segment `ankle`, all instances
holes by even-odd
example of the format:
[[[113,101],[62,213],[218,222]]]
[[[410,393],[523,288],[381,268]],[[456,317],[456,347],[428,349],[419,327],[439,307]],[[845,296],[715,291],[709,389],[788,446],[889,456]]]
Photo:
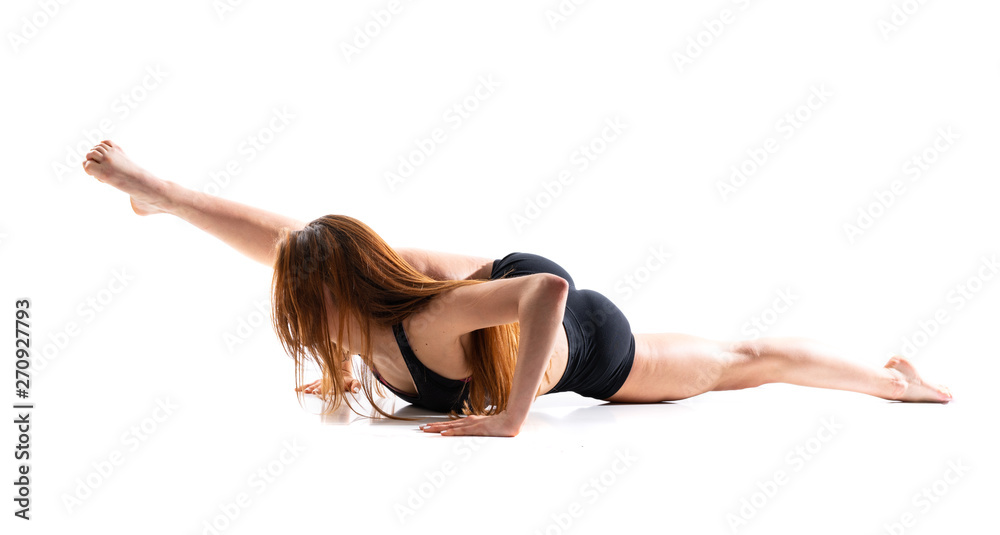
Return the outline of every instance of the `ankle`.
[[[183,211],[184,207],[190,205],[190,195],[191,191],[176,183],[168,180],[156,179],[156,192],[159,198],[156,206],[167,213],[174,215],[178,215]]]
[[[906,391],[909,385],[908,381],[902,373],[895,369],[891,368],[882,368],[884,371],[887,378],[887,394],[886,399],[897,400],[901,398]]]

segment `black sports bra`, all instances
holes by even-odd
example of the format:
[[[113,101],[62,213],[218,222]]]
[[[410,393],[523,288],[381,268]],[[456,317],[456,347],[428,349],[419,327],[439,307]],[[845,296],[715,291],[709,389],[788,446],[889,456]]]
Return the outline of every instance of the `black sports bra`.
[[[399,348],[417,390],[417,395],[413,396],[398,390],[383,380],[376,370],[372,369],[373,374],[379,382],[388,388],[398,397],[414,405],[440,412],[461,411],[462,407],[468,396],[468,383],[471,378],[460,380],[446,378],[432,371],[422,364],[414,353],[409,343],[401,323],[397,323],[392,327]]]

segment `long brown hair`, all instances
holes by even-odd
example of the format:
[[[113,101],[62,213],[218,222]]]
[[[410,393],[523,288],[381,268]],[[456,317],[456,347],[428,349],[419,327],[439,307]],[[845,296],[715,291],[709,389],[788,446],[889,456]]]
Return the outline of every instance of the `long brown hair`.
[[[342,215],[327,215],[314,220],[300,230],[285,229],[279,237],[272,281],[272,323],[284,349],[295,361],[295,385],[302,387],[304,366],[310,359],[322,372],[321,392],[330,400],[323,413],[332,413],[344,402],[359,414],[346,398],[341,363],[356,352],[369,370],[373,369],[371,328],[390,326],[426,308],[447,306],[448,291],[461,286],[486,282],[482,280],[460,280],[438,281],[419,272],[406,262],[377,234],[361,221]],[[519,327],[516,322],[473,331],[469,364],[472,371],[468,401],[460,412],[468,414],[496,414],[506,407],[515,365]],[[373,399],[373,388],[377,386],[371,373],[359,378],[366,398],[378,413],[391,418],[398,418],[383,411]],[[324,287],[330,291],[339,317],[337,332],[332,334],[324,299]],[[357,325],[361,340],[349,340],[348,321]],[[300,404],[305,394],[300,391]]]

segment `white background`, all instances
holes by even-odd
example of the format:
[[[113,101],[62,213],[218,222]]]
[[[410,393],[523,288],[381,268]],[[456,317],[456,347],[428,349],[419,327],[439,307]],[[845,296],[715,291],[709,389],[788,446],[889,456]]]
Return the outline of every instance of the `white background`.
[[[13,503],[5,499],[4,533],[124,532],[219,533],[335,532],[672,533],[936,533],[995,528],[995,388],[1000,289],[987,264],[998,254],[997,120],[1000,73],[996,2],[887,1],[805,2],[404,2],[390,15],[387,3],[247,2],[220,13],[221,2],[71,2],[66,5],[18,0],[3,5],[3,175],[0,201],[1,314],[14,324],[14,299],[31,298],[34,352],[31,523],[13,518]],[[306,220],[336,212],[363,219],[391,244],[499,258],[512,250],[544,254],[567,268],[579,286],[604,292],[626,312],[636,332],[683,332],[720,339],[747,338],[752,317],[767,319],[766,335],[812,337],[840,348],[847,357],[876,367],[916,338],[913,359],[926,377],[951,385],[957,400],[946,406],[900,405],[857,394],[770,385],[752,391],[713,393],[675,404],[610,407],[569,393],[542,397],[518,438],[474,441],[419,434],[414,423],[381,425],[342,416],[320,419],[318,403],[296,404],[291,367],[259,309],[266,309],[270,272],[177,218],[133,215],[126,196],[82,173],[82,150],[107,137],[119,143],[134,160],[163,179]],[[437,127],[446,139],[395,189],[385,179]],[[771,139],[777,147],[734,193],[724,197],[717,186]],[[2,435],[4,496],[14,495],[14,410],[8,409]],[[874,204],[896,179],[905,187],[887,208]],[[13,358],[8,358],[2,396],[13,404]],[[626,125],[610,144],[598,141],[609,120]],[[579,149],[592,144],[600,153],[582,170]],[[794,295],[791,307],[771,310],[780,291]],[[494,92],[471,98],[483,78],[498,84]],[[460,125],[446,111],[457,105],[470,109]],[[853,241],[844,229],[873,214]],[[225,182],[218,174],[234,161],[240,171]],[[666,264],[654,263],[650,248],[670,252]],[[293,116],[287,125],[272,121],[276,109]],[[934,161],[916,175],[912,157]],[[251,158],[246,143],[268,140]],[[801,125],[788,136],[788,113]],[[971,467],[957,476],[949,462]]]

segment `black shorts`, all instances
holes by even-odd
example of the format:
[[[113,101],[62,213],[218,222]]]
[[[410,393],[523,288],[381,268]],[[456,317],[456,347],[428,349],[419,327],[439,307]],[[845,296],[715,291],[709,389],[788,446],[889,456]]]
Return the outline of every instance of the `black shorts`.
[[[494,261],[490,279],[514,277],[537,273],[551,273],[563,278],[570,284],[563,321],[568,340],[568,357],[565,373],[549,393],[570,391],[589,397],[604,400],[615,394],[624,383],[631,369],[635,351],[635,340],[629,323],[622,312],[606,297],[595,291],[584,289],[577,289],[570,275],[556,263],[538,255],[516,252]]]

